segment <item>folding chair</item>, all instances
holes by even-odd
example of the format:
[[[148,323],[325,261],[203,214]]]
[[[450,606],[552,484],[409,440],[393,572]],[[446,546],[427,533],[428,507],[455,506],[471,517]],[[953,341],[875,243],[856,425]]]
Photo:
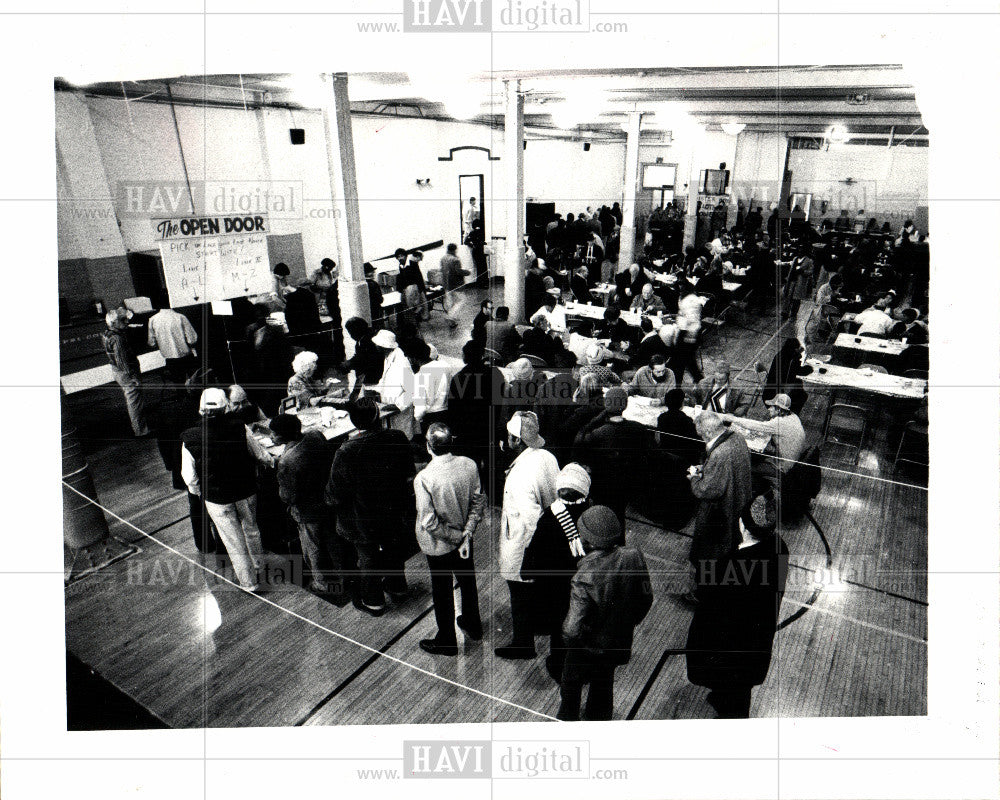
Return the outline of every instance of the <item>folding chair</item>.
[[[854,456],[851,463],[856,464],[863,444],[867,426],[867,419],[869,410],[859,406],[843,403],[834,403],[829,410],[824,430],[824,444],[838,445],[854,450]],[[849,437],[856,436],[856,442],[852,442]]]

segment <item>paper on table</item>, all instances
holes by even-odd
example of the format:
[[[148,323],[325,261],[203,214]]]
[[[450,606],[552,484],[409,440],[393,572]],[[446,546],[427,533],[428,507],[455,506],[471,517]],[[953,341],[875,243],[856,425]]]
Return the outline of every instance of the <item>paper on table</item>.
[[[216,316],[233,316],[233,310],[231,301],[227,300],[213,300],[211,303],[212,313]]]

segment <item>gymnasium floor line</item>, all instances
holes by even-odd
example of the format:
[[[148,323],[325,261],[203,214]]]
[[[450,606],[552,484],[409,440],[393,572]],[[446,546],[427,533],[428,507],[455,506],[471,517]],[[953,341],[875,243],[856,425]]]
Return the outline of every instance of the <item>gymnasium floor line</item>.
[[[294,728],[304,726],[320,709],[339,694],[383,655],[433,611],[434,607],[432,603],[394,636],[381,648],[350,675],[317,703],[310,711],[294,724]]]
[[[655,684],[669,657],[686,654],[686,649],[666,648],[662,655],[627,715],[625,720],[634,720],[641,709],[643,703]],[[800,608],[776,626],[776,634],[783,629],[803,616],[811,609],[818,600],[825,586],[821,584],[816,587],[808,600]],[[826,537],[822,529],[810,513],[806,512],[806,516],[817,532],[825,550],[826,556],[826,565],[828,569],[833,565],[832,553]],[[669,563],[663,559],[648,553],[647,558],[664,563]],[[789,560],[789,566],[799,566],[791,564]],[[680,534],[687,537],[689,534]]]
[[[294,618],[346,642],[373,653],[376,657],[382,657],[427,676],[507,706],[554,721],[556,718],[482,691],[462,683],[449,679],[390,655],[322,625],[308,618],[278,604],[268,598],[248,591],[235,582],[216,573],[172,547],[154,538],[67,483],[62,484],[91,504],[96,506],[114,518],[188,563],[219,580]]]

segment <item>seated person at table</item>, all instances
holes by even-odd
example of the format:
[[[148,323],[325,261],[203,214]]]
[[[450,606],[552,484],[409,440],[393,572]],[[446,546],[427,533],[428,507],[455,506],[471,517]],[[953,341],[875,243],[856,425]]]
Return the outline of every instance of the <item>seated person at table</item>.
[[[790,470],[805,451],[806,435],[800,419],[792,410],[791,399],[787,394],[777,394],[772,400],[764,401],[769,408],[770,419],[764,421],[760,421],[728,414],[719,414],[724,421],[735,422],[740,426],[751,431],[770,434],[776,451],[777,459],[768,459],[756,471],[761,474],[776,475],[775,468],[784,474]]]
[[[627,309],[631,304],[634,298],[640,294],[644,284],[648,283],[649,279],[642,267],[637,263],[633,263],[629,268],[617,274],[614,280],[616,288],[612,300],[608,305],[616,305],[622,309]]]
[[[554,331],[564,331],[567,329],[566,322],[566,315],[565,310],[562,306],[558,305],[557,298],[554,293],[548,293],[542,305],[532,316],[529,321],[533,326],[538,318],[544,317],[548,323],[550,329]],[[560,291],[556,288],[555,292]]]
[[[588,283],[589,277],[589,273],[586,266],[581,266],[574,271],[570,279],[570,290],[574,299],[578,302],[586,304],[592,302],[593,299],[590,293]]]
[[[676,387],[676,379],[672,371],[667,368],[665,356],[657,354],[651,357],[650,362],[637,370],[628,387],[629,394],[648,398],[662,402],[668,392]]]
[[[894,324],[894,320],[886,311],[888,300],[883,297],[871,307],[859,313],[855,318],[854,322],[859,325],[856,335],[861,336],[885,337]]]
[[[300,410],[315,405],[326,394],[327,388],[332,379],[327,381],[327,385],[320,384],[313,379],[318,363],[318,356],[312,351],[302,351],[293,358],[292,364],[293,374],[287,384],[287,394],[296,398],[296,408]]]
[[[495,309],[495,318],[485,321],[486,346],[500,354],[500,361],[507,362],[513,360],[516,355],[521,339],[513,323],[509,321],[510,309],[504,305]]]
[[[641,338],[633,355],[633,366],[637,368],[649,363],[652,356],[659,354],[665,357],[668,355],[668,348],[660,337],[658,331],[654,329],[651,321],[647,318],[643,318],[640,323],[640,334]]]
[[[542,360],[547,364],[551,364],[554,362],[556,352],[560,349],[562,344],[561,340],[557,341],[549,332],[549,326],[548,319],[545,316],[534,318],[534,323],[523,335],[519,354],[523,356],[531,355]]]
[[[384,354],[372,343],[372,332],[368,324],[362,317],[352,317],[346,321],[345,326],[347,333],[355,341],[355,355],[344,363],[341,368],[344,373],[355,372],[356,380],[373,385],[380,379],[383,371]]]
[[[928,327],[920,318],[919,310],[915,308],[905,308],[900,313],[900,319],[906,326],[906,330],[904,335],[908,344],[915,345],[926,345],[929,340],[929,334]]]
[[[517,411],[532,411],[538,396],[540,382],[530,361],[526,358],[520,358],[508,365],[507,370],[510,376],[503,389],[502,396],[504,408],[503,413],[505,420],[510,420]]]
[[[595,325],[594,337],[612,340],[621,340],[631,336],[630,326],[625,321],[621,319],[621,312],[619,308],[615,307],[610,307],[605,310],[603,322]]]
[[[830,276],[828,281],[820,286],[816,291],[815,300],[817,306],[830,305],[836,304],[836,299],[839,295],[840,290],[843,286],[843,278],[839,273],[835,273]]]
[[[728,413],[738,416],[745,416],[749,410],[749,402],[738,388],[732,385],[731,381],[729,364],[720,360],[716,365],[713,373],[699,381],[694,391],[694,399],[697,405],[702,408],[716,411],[720,413]]]
[[[634,298],[631,305],[630,310],[637,313],[644,314],[648,314],[665,313],[666,309],[662,299],[655,294],[653,285],[647,282],[642,288],[640,295]]]
[[[472,328],[472,340],[484,345],[486,340],[485,325],[488,320],[493,318],[493,303],[488,299],[482,301],[480,310],[474,318]]]
[[[697,432],[693,419],[683,412],[685,397],[683,390],[675,388],[666,393],[664,400],[665,411],[657,418],[657,430],[660,434],[659,441],[661,449],[678,460],[683,466],[683,471],[686,472],[687,467],[700,462],[704,454],[704,444]]]
[[[584,356],[584,364],[579,369],[577,379],[581,380],[587,375],[594,375],[602,386],[606,388],[619,386],[623,383],[622,378],[609,367],[604,364],[611,356],[610,352],[599,343],[595,343],[588,348]]]

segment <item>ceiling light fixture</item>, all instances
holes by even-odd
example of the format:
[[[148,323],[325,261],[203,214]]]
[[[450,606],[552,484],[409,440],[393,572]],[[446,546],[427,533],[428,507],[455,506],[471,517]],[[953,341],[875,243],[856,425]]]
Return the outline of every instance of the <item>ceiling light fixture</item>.
[[[747,124],[731,121],[730,122],[722,123],[721,127],[724,133],[731,136],[736,136],[745,130]]]
[[[836,144],[842,144],[849,140],[849,133],[846,127],[841,124],[834,124],[829,127],[826,132],[826,137],[829,142]]]

